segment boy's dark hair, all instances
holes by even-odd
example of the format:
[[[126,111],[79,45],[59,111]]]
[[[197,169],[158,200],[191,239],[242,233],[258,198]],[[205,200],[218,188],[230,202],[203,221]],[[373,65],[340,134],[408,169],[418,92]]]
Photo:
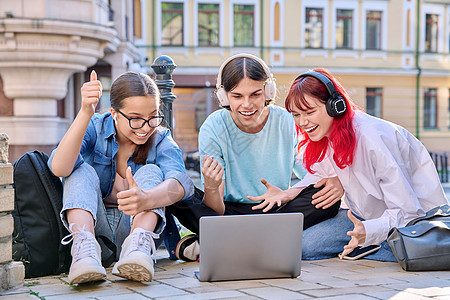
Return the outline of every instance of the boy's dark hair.
[[[237,57],[226,64],[222,71],[221,78],[222,76],[222,83],[223,89],[227,92],[229,92],[238,85],[241,80],[247,77],[253,80],[258,81],[267,81],[269,78],[263,66],[257,61],[252,58],[248,57]],[[265,105],[269,105],[274,99],[269,99],[271,100],[266,100]],[[230,106],[228,104],[227,106],[223,106],[225,109],[230,110]]]

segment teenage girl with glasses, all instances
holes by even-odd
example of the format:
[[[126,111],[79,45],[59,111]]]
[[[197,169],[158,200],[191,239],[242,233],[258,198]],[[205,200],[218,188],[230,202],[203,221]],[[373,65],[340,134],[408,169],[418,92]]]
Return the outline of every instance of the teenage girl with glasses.
[[[152,255],[155,251],[155,241],[164,229],[165,225],[164,207],[191,196],[193,192],[193,183],[186,174],[181,151],[172,138],[168,129],[160,127],[164,118],[159,113],[160,99],[158,90],[153,80],[145,74],[134,72],[127,72],[118,77],[112,84],[110,96],[111,107],[109,112],[102,114],[93,113],[102,94],[102,86],[93,70],[90,81],[81,87],[82,106],[71,126],[49,159],[49,165],[55,176],[64,177],[63,209],[60,216],[71,234],[61,241],[66,244],[73,240],[72,251],[72,262],[69,273],[69,283],[74,284],[103,279],[106,274],[100,260],[108,255],[106,248],[101,247],[94,236],[105,236],[117,246],[119,260],[114,266],[112,274],[137,281],[151,281],[154,274]]]

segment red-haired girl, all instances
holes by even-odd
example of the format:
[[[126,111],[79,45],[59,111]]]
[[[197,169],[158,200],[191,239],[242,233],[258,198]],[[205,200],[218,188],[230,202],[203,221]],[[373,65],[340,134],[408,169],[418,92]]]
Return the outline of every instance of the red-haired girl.
[[[366,257],[384,261],[395,261],[395,257],[385,241],[391,228],[405,226],[408,221],[422,215],[431,208],[448,202],[442,188],[434,165],[426,148],[410,133],[400,126],[371,116],[359,110],[343,87],[330,72],[324,69],[315,69],[298,76],[291,86],[285,102],[285,107],[293,115],[300,139],[299,148],[303,156],[304,166],[312,175],[286,191],[272,188],[263,196],[268,202],[282,203],[294,195],[301,188],[310,184],[310,180],[321,173],[336,173],[344,188],[346,209],[341,209],[337,216],[305,230],[303,240],[303,259],[321,259],[335,256],[342,251],[341,258],[350,253],[358,246],[382,244],[381,250]]]

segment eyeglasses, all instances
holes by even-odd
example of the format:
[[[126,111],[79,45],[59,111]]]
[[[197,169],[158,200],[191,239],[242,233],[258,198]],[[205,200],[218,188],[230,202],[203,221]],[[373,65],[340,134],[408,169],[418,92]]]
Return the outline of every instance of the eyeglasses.
[[[116,110],[118,112],[126,118],[129,122],[129,126],[133,129],[139,129],[143,127],[146,123],[152,128],[158,127],[163,122],[164,118],[164,116],[160,115],[154,116],[150,118],[147,120],[143,118],[137,117],[130,118],[120,111]]]

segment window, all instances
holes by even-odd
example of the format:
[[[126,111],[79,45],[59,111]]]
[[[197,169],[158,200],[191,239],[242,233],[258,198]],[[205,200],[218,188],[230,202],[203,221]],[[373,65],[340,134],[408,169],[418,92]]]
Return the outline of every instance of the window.
[[[234,5],[234,17],[233,21],[234,23],[233,36],[234,42],[234,46],[254,46],[254,9],[255,5]]]
[[[407,11],[406,28],[406,46],[410,47],[411,45],[411,33],[412,35],[411,28],[411,9],[408,9]]]
[[[211,88],[205,88],[196,92],[193,96],[194,100],[196,97],[197,99],[195,106],[195,113],[196,131],[199,132],[201,126],[208,116],[213,112],[220,109],[218,100],[215,94],[215,89]]]
[[[127,15],[125,15],[124,18],[125,18],[124,22],[125,28],[125,40],[129,41],[129,19]],[[134,32],[133,35],[131,36],[134,36]]]
[[[437,128],[437,89],[433,88],[429,88],[424,90],[424,128]]]
[[[280,41],[280,37],[281,35],[280,30],[281,32],[280,25],[280,3],[278,2],[276,2],[274,9],[274,41]]]
[[[438,24],[439,16],[435,14],[426,14],[425,35],[425,52],[438,52]]]
[[[450,88],[448,91],[449,96],[448,97],[448,118],[447,123],[448,123],[447,125],[450,130]]]
[[[161,2],[162,14],[161,18],[162,22],[162,34],[161,32],[162,38],[161,43],[165,46],[182,46],[184,41],[183,40],[183,3],[175,3]]]
[[[140,39],[143,37],[142,34],[142,22],[141,13],[142,15],[141,1],[139,0],[134,0],[133,3],[133,11],[134,9],[133,18],[133,22],[134,22],[133,26],[134,30],[134,34],[136,38]]]
[[[366,14],[366,49],[373,50],[381,50],[381,33],[382,11],[372,11],[368,10]]]
[[[340,48],[349,49],[353,48],[352,45],[352,32],[353,14],[353,10],[338,9],[336,13],[336,48]]]
[[[219,46],[219,4],[198,4],[198,42],[199,46]]]
[[[101,81],[102,85],[102,95],[96,108],[96,112],[98,112],[102,113],[107,112],[110,107],[111,107],[110,100],[110,94],[112,83],[112,78],[108,75],[106,76],[99,76],[99,80]]]
[[[305,48],[323,48],[323,8],[306,8],[305,25]]]
[[[382,95],[382,88],[367,88],[366,91],[366,112],[371,115],[377,117],[381,118]]]

